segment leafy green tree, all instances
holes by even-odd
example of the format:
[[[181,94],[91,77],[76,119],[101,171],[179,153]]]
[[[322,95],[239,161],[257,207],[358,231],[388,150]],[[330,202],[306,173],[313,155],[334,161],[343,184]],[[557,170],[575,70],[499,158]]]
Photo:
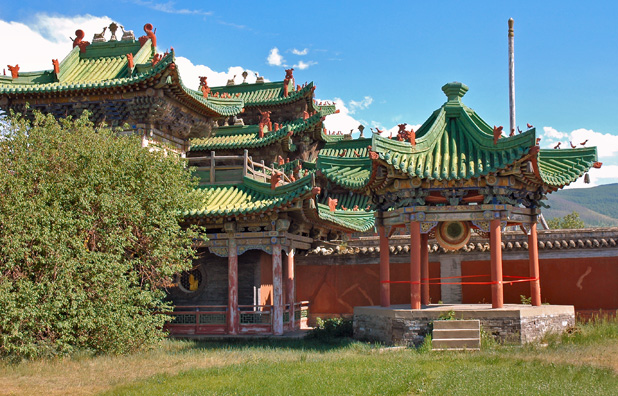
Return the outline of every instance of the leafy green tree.
[[[559,217],[548,220],[548,226],[552,229],[578,229],[585,228],[585,224],[583,220],[581,220],[578,212],[573,211],[571,214],[568,214],[563,217]]]
[[[172,281],[175,274],[190,267],[193,254],[192,239],[197,233],[179,226],[181,212],[195,206],[191,199],[195,183],[182,158],[141,148],[137,137],[119,137],[108,128],[95,128],[85,115],[76,120],[59,120],[36,112],[32,121],[10,115],[2,130],[0,141],[0,356],[31,357],[68,353],[78,350],[115,353],[129,352],[154,343],[165,335],[162,328],[170,307],[164,300],[164,287]]]

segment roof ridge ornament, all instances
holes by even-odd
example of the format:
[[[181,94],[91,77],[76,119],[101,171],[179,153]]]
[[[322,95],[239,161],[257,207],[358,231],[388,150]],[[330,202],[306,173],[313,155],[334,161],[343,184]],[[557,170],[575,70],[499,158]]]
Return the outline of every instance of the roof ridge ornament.
[[[147,35],[139,37],[139,41],[141,46],[143,46],[149,38],[151,40],[152,46],[156,49],[157,40],[156,37],[156,27],[153,31],[153,25],[149,23],[148,23],[144,25],[144,30],[146,34]]]
[[[117,41],[116,32],[118,28],[118,24],[117,24],[114,22],[113,22],[109,25],[109,29],[111,33],[111,36],[109,40],[110,42]]]
[[[461,99],[466,93],[469,89],[468,86],[460,82],[453,82],[445,84],[442,88],[442,90],[448,98],[448,102],[457,102],[461,103]]]
[[[81,54],[86,52],[86,47],[90,45],[90,42],[86,41],[82,41],[85,36],[85,32],[83,30],[79,29],[75,31],[76,39],[70,38],[73,42],[73,48],[77,47],[81,48],[80,49]]]
[[[104,42],[106,41],[104,37],[104,35],[107,29],[107,27],[103,27],[103,29],[101,33],[94,33],[92,41],[93,43]]]

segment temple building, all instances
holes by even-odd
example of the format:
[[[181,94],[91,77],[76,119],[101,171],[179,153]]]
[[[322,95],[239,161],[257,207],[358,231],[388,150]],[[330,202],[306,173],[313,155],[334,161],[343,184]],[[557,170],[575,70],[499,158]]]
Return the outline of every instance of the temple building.
[[[445,251],[469,250],[473,239],[489,240],[492,307],[503,306],[502,232],[518,226],[527,238],[529,272],[517,279],[528,282],[533,306],[542,304],[536,223],[546,195],[576,180],[594,166],[598,167],[596,147],[558,150],[541,150],[535,129],[503,137],[502,127],[491,127],[461,101],[469,87],[461,83],[448,83],[442,88],[448,99],[416,132],[402,124],[396,137],[388,138],[376,133],[364,138],[361,126],[359,138],[326,130],[323,120],[338,111],[332,103],[316,103],[314,83],[296,84],[292,69],[285,70],[282,81],[269,82],[260,77],[253,83],[230,81],[226,86],[210,87],[205,76],[193,82],[181,81],[173,49],[161,53],[156,46],[156,36],[150,23],[144,26],[145,35],[136,39],[133,33],[112,22],[108,36],[96,33],[90,43],[79,29],[71,51],[62,61],[50,60],[53,69],[39,72],[19,72],[19,66],[10,66],[11,76],[0,76],[0,108],[30,115],[33,109],[59,117],[80,116],[87,109],[93,122],[125,127],[123,133],[141,135],[143,146],[153,150],[169,150],[187,158],[201,180],[195,191],[203,205],[184,214],[184,223],[204,226],[208,237],[196,243],[199,255],[192,270],[178,275],[177,285],[167,291],[176,308],[169,329],[172,334],[279,334],[306,326],[314,300],[319,300],[329,277],[297,270],[296,257],[319,259],[319,249],[353,246],[375,249],[366,243],[378,232],[379,275],[372,270],[360,271],[358,283],[374,282],[375,290],[361,293],[366,300],[386,307],[391,304],[391,283],[405,282],[409,307],[417,310],[429,304],[432,292],[439,298],[440,286],[432,286],[428,247],[433,240]],[[407,271],[395,271],[391,265],[392,241],[400,237],[396,233],[409,235]],[[325,314],[350,313],[354,298],[343,308]],[[405,273],[406,279],[391,279],[393,273]],[[392,284],[399,300],[402,285]]]

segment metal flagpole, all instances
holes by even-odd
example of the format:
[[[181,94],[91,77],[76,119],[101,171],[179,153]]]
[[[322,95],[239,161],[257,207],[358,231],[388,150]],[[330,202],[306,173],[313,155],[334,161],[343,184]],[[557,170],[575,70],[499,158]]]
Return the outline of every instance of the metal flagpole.
[[[508,31],[508,46],[509,68],[509,99],[510,121],[510,132],[514,133],[516,127],[515,94],[515,83],[514,60],[514,21],[512,17],[508,21],[509,30]]]

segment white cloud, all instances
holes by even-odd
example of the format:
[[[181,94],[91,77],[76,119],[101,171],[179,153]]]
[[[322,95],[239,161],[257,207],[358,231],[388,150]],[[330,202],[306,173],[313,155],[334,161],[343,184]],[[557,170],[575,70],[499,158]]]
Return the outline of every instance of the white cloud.
[[[379,127],[380,130],[382,130],[381,136],[385,137],[389,137],[391,136],[396,137],[399,130],[399,128],[398,124],[388,129],[383,128],[380,124],[374,122],[375,127]],[[420,129],[421,124],[417,124],[413,125],[408,124],[405,129],[408,130],[413,129],[411,130],[417,131],[419,127]]]
[[[283,66],[285,61],[283,57],[279,52],[279,48],[275,47],[271,49],[267,59],[268,64],[274,66]]]
[[[236,84],[240,84],[243,80],[242,74],[245,69],[248,73],[246,83],[255,83],[256,80],[255,71],[246,69],[240,66],[231,67],[225,72],[218,72],[213,70],[207,66],[203,65],[195,65],[188,59],[184,57],[176,57],[176,61],[183,83],[188,87],[194,89],[199,89],[199,76],[206,76],[207,78],[208,85],[212,87],[226,85],[228,80],[234,78]]]
[[[75,37],[75,30],[82,29],[86,34],[86,40],[91,41],[92,34],[101,32],[103,27],[108,25],[113,21],[108,17],[97,17],[89,15],[71,17],[61,16],[50,16],[46,14],[37,14],[32,23],[27,25],[23,23],[0,21],[0,37],[16,37],[16,40],[0,40],[0,53],[3,57],[0,61],[0,68],[6,67],[7,64],[19,64],[22,72],[52,69],[51,59],[61,59],[72,50],[72,42],[70,37]],[[207,76],[209,86],[219,86],[226,85],[228,79],[235,78],[235,83],[242,83],[242,72],[246,70],[249,74],[246,81],[253,84],[256,80],[255,71],[246,69],[240,66],[230,67],[227,71],[221,72],[215,71],[204,65],[195,65],[185,57],[177,57],[176,60],[182,80],[187,87],[194,89],[199,88],[199,76]],[[106,39],[111,35],[108,31]],[[36,47],[36,51],[28,50]]]
[[[295,48],[293,50],[292,48],[292,53],[296,55],[303,56],[308,54],[308,49],[306,48],[302,49],[304,50],[299,50]]]
[[[361,122],[350,115],[350,111],[343,100],[340,98],[335,98],[334,101],[328,101],[330,102],[334,102],[336,107],[339,111],[339,113],[327,116],[324,122],[324,126],[328,131],[335,132],[350,133],[351,130],[356,133]],[[323,101],[319,99],[316,99],[318,103]],[[367,130],[364,136],[368,136]]]
[[[575,182],[564,188],[585,188],[594,187],[603,184],[618,183],[618,165],[604,165],[599,169],[592,168],[588,173],[590,177],[590,183],[588,184],[584,183],[584,178],[582,177]]]
[[[164,3],[160,3],[152,1],[133,0],[133,2],[138,5],[144,6],[151,9],[162,12],[170,14],[193,15],[197,15],[208,16],[214,14],[209,11],[207,12],[200,9],[196,9],[176,8],[174,1],[169,1]]]
[[[89,15],[80,15],[71,17],[59,16],[50,16],[46,14],[37,14],[31,23],[26,24],[18,22],[8,22],[0,20],[0,37],[4,38],[0,43],[0,67],[4,68],[8,64],[19,64],[21,72],[48,70],[52,69],[52,59],[62,60],[72,49],[72,42],[70,37],[75,37],[75,31],[81,28],[86,34],[85,40],[91,41],[94,33],[100,33],[104,26],[108,26],[112,20],[108,17],[97,17]]]
[[[618,136],[608,133],[604,133],[582,128],[571,131],[570,133],[560,132],[551,127],[543,127],[545,137],[552,141],[545,144],[545,148],[553,148],[556,139],[562,142],[561,149],[570,148],[569,142],[578,147],[582,147],[580,144],[587,140],[585,147],[597,146],[598,158],[613,158],[618,152]],[[543,140],[541,144],[543,145]]]
[[[299,63],[292,66],[296,69],[302,70],[306,69],[311,66],[316,64],[318,63],[313,61],[305,62],[301,60],[301,61],[297,62]]]
[[[366,109],[372,104],[373,100],[373,98],[369,96],[365,96],[361,101],[357,101],[351,100],[349,103],[350,110],[350,114],[354,114],[357,110],[362,110]]]
[[[543,127],[544,135],[546,138],[551,139],[561,139],[567,136],[565,133],[557,131],[557,130],[551,127]]]

